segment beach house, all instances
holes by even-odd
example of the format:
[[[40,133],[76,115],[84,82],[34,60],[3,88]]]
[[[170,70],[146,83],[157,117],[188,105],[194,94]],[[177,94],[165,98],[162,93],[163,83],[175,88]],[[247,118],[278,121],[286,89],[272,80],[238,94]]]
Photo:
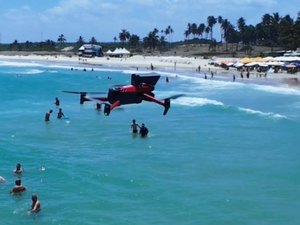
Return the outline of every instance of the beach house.
[[[78,55],[82,57],[102,57],[103,55],[102,47],[98,45],[90,44],[85,44],[81,46],[78,50]]]

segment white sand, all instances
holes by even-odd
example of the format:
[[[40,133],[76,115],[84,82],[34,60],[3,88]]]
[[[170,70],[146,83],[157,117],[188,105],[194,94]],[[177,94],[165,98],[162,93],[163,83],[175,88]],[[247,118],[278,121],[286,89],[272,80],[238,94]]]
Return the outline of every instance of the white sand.
[[[209,73],[208,75],[209,77],[211,71],[220,75],[228,76],[231,78],[234,73],[238,79],[240,73],[234,68],[230,68],[229,70],[225,70],[222,68],[209,65],[210,60],[199,57],[162,56],[146,56],[136,55],[131,57],[125,58],[104,57],[88,58],[81,58],[76,56],[70,57],[65,56],[61,55],[53,56],[27,55],[13,55],[15,56],[0,55],[0,60],[24,60],[32,62],[33,61],[72,63],[86,64],[107,66],[118,67],[125,67],[139,69],[146,69],[150,70],[152,64],[155,70],[160,70],[165,69],[171,71],[176,71],[183,70],[192,72],[196,72],[199,66],[201,67],[201,73]],[[277,79],[281,80],[284,78],[300,78],[300,73],[294,74],[289,74],[285,72],[279,73],[268,73],[267,79]],[[240,59],[232,58],[219,58],[218,61],[236,62]],[[251,71],[251,78],[256,77],[257,73]]]

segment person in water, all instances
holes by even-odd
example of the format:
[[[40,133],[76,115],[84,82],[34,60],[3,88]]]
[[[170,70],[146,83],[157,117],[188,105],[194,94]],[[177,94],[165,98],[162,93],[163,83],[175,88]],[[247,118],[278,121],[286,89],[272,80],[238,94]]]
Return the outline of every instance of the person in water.
[[[18,179],[15,181],[15,185],[10,192],[14,194],[19,193],[20,193],[26,190],[26,186],[25,188],[21,183],[21,181],[22,180]]]
[[[19,175],[22,174],[23,170],[20,163],[17,163],[15,170],[14,168],[14,173]]]
[[[53,111],[51,110],[48,112],[46,112],[45,117],[45,121],[48,122],[50,121],[50,116]]]
[[[138,128],[140,128],[140,127],[136,122],[136,120],[132,120],[131,129],[133,134],[134,134],[138,133]]]
[[[54,104],[57,106],[60,106],[60,102],[58,98],[56,96]]]
[[[146,137],[148,133],[148,130],[146,126],[145,128],[144,122],[140,128],[140,131],[139,132],[141,137]]]
[[[32,199],[31,212],[38,212],[40,209],[41,208],[40,203],[36,194],[33,194],[32,197]]]
[[[63,113],[61,108],[59,108],[59,110],[57,114],[57,118],[60,119],[63,117],[64,117],[64,113]]]

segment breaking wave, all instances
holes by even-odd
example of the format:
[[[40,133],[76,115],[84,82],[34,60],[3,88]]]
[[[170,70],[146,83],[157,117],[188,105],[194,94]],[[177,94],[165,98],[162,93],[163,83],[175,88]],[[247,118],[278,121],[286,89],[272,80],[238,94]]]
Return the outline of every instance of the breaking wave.
[[[246,114],[251,114],[265,117],[277,119],[286,119],[287,117],[283,115],[271,112],[264,112],[257,110],[250,109],[246,108],[239,107],[238,109],[243,112],[248,113]]]
[[[186,106],[198,106],[211,105],[220,106],[224,106],[224,104],[223,103],[218,101],[205,98],[191,97],[182,97],[175,100],[172,100],[172,104],[174,104]]]

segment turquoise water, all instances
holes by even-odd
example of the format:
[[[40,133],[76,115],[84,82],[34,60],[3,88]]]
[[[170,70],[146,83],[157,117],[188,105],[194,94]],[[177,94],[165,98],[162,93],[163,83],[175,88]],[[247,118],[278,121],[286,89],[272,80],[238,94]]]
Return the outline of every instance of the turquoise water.
[[[254,82],[236,82],[220,77],[206,80],[200,75],[180,71],[175,74],[164,71],[159,72],[162,77],[157,84],[155,93],[157,97],[164,98],[174,94],[186,93],[186,96],[172,101],[170,110],[167,116],[162,116],[163,108],[158,105],[146,102],[142,104],[124,106],[114,111],[107,117],[95,110],[95,103],[89,102],[79,105],[79,96],[63,93],[62,90],[86,91],[105,91],[113,84],[129,84],[130,74],[137,71],[99,67],[87,68],[86,73],[79,65],[61,65],[21,62],[11,62],[1,61],[0,66],[1,100],[0,111],[1,126],[0,133],[0,176],[4,176],[7,182],[0,184],[0,224],[118,224],[139,225],[176,224],[180,225],[251,224],[300,224],[299,208],[300,204],[300,158],[299,147],[300,121],[300,91],[278,86],[258,85]],[[24,173],[21,178],[27,189],[21,196],[11,196],[9,192],[16,178],[11,171],[19,161],[23,165]],[[132,119],[136,119],[138,123],[145,123],[149,130],[149,137],[145,139],[131,136],[130,125]],[[31,193],[36,193],[41,201],[42,209],[37,215],[27,215],[31,205]],[[60,99],[62,108],[68,119],[60,120],[56,119],[57,109],[53,103],[56,96]],[[44,113],[51,109],[55,110],[48,125],[44,121]],[[169,76],[170,82],[165,83],[165,76]],[[40,170],[41,166],[45,166],[45,171]],[[71,71],[70,67],[79,69]]]

